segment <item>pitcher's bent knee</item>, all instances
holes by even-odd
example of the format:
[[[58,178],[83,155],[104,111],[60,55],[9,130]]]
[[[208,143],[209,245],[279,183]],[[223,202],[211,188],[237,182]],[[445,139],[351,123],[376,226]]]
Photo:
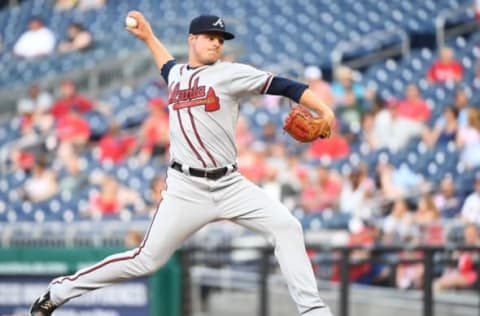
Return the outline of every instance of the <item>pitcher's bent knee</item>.
[[[143,273],[141,274],[150,274],[155,272],[159,269],[167,262],[168,258],[167,256],[155,255],[149,254],[145,251],[141,251],[135,259],[138,263],[139,267],[142,271]]]
[[[303,229],[301,224],[299,220],[293,216],[291,216],[291,223],[289,229],[293,234],[303,236]]]
[[[279,233],[286,233],[290,236],[303,236],[303,230],[300,222],[292,215],[287,211],[280,216],[276,219],[272,226],[275,235]]]

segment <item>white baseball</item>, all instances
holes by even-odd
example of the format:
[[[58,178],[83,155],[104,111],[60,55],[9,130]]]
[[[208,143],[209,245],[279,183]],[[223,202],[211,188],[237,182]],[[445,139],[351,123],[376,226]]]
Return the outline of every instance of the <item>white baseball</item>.
[[[125,20],[126,26],[130,28],[136,28],[138,25],[138,21],[134,18],[130,16],[127,16]]]

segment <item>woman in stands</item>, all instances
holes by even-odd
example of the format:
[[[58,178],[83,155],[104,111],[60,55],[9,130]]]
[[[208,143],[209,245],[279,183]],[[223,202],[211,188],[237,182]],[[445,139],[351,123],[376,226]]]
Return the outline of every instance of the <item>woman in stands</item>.
[[[453,254],[453,259],[457,262],[456,266],[446,269],[441,276],[434,281],[433,287],[435,291],[442,291],[450,289],[458,289],[471,288],[476,282],[478,277],[477,270],[473,263],[477,255],[473,252],[469,251],[458,251]],[[464,245],[469,246],[480,246],[480,241],[478,233],[478,227],[474,224],[468,224],[464,229]]]
[[[457,136],[457,146],[462,149],[460,160],[468,167],[475,167],[480,165],[480,112],[478,109],[470,108],[468,112],[468,125],[465,127],[460,129]]]
[[[81,51],[89,48],[92,44],[92,37],[91,33],[86,30],[81,24],[77,23],[71,23],[68,27],[68,33],[67,31],[68,36],[67,40],[60,43],[58,47],[58,52],[63,54],[64,53],[69,53],[77,51]]]
[[[40,155],[36,160],[32,170],[32,177],[26,181],[23,189],[25,199],[35,203],[47,200],[55,195],[58,191],[58,185],[56,175],[53,171],[48,168],[46,157]]]
[[[423,140],[431,149],[437,145],[446,145],[451,141],[455,141],[457,136],[458,128],[458,110],[453,107],[448,107],[444,110],[444,114],[443,118],[439,119],[435,125],[435,127],[431,129],[425,129],[422,135]]]

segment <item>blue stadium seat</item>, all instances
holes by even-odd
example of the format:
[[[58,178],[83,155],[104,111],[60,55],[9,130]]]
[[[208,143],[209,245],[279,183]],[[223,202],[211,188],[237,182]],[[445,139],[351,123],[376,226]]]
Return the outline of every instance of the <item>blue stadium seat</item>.
[[[94,139],[98,139],[108,131],[109,126],[109,122],[107,118],[102,114],[99,112],[95,111],[91,111],[84,114],[84,117],[87,121],[91,129],[91,133],[92,133],[91,137]]]

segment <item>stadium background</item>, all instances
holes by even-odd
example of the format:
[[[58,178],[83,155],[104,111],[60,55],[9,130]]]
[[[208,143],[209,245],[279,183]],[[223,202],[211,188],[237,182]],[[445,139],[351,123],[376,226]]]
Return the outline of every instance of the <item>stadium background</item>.
[[[179,60],[185,60],[187,24],[193,16],[207,12],[223,16],[238,38],[226,47],[228,60],[246,62],[275,73],[305,81],[334,107],[337,117],[335,137],[307,145],[298,144],[282,132],[281,126],[290,106],[286,100],[268,95],[243,101],[237,136],[240,169],[247,177],[284,202],[302,223],[323,298],[341,315],[338,252],[314,246],[400,246],[396,251],[375,253],[366,249],[351,251],[351,260],[364,263],[350,267],[350,314],[426,315],[430,310],[423,308],[425,269],[423,251],[408,251],[411,247],[448,245],[448,250],[434,253],[432,270],[436,315],[478,315],[479,299],[477,278],[480,213],[480,53],[476,3],[470,0],[384,1],[323,0],[205,1],[81,1],[0,1],[0,294],[0,315],[22,314],[52,276],[73,271],[112,252],[137,245],[160,198],[168,157],[165,103],[166,89],[143,44],[124,31],[124,17],[129,10],[137,9],[145,13],[156,33]],[[216,247],[263,247],[263,238],[227,223],[215,223],[207,227],[186,243],[185,253],[180,250],[163,270],[149,279],[140,279],[87,297],[63,313],[110,315],[243,315],[263,312],[258,291],[259,255],[255,250],[215,251]],[[23,52],[14,48],[34,16],[40,18],[55,37],[54,50],[33,58],[18,56],[39,49],[36,41],[27,42]],[[272,260],[268,304],[271,315],[291,314],[295,311]],[[86,48],[60,53],[60,46],[67,41],[69,24],[80,23],[93,40]],[[446,46],[451,50],[453,61],[437,62]],[[453,274],[463,281],[455,286],[448,282]],[[476,247],[477,251],[459,250],[464,245]],[[404,259],[419,260],[405,264]],[[383,259],[373,264],[369,259]]]

